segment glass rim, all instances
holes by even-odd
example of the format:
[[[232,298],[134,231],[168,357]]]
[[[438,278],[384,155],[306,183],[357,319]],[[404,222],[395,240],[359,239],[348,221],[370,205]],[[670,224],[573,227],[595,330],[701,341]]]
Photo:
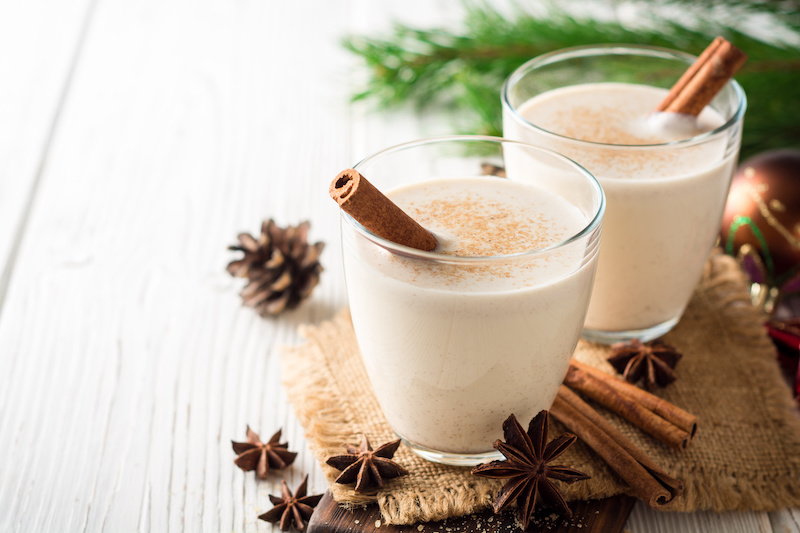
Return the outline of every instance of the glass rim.
[[[567,246],[589,235],[600,226],[606,207],[605,193],[596,177],[579,163],[551,149],[527,143],[494,136],[468,135],[452,135],[423,138],[398,144],[373,153],[357,162],[352,168],[358,171],[369,163],[385,156],[405,150],[428,145],[444,143],[487,142],[502,146],[507,145],[515,145],[549,155],[571,167],[584,177],[599,199],[590,221],[581,229],[562,241],[543,248],[537,248],[512,254],[485,256],[466,256],[445,254],[432,251],[425,251],[399,244],[379,236],[365,228],[344,210],[340,210],[342,219],[347,221],[366,238],[375,244],[389,251],[402,256],[446,264],[470,264],[477,265],[528,259],[533,256],[546,255],[554,251]]]
[[[730,129],[742,120],[747,104],[746,96],[740,84],[732,77],[728,82],[731,86],[736,97],[738,106],[728,119],[721,125],[711,130],[689,138],[661,143],[641,144],[622,144],[606,143],[579,139],[547,130],[525,119],[518,111],[517,107],[511,104],[509,97],[510,90],[526,75],[537,68],[561,61],[581,57],[623,55],[679,60],[691,65],[698,57],[684,52],[667,48],[648,45],[622,44],[597,44],[565,48],[553,51],[534,57],[517,68],[504,82],[501,91],[501,101],[503,109],[508,109],[515,120],[544,134],[571,142],[612,149],[663,149],[689,146],[701,143]]]

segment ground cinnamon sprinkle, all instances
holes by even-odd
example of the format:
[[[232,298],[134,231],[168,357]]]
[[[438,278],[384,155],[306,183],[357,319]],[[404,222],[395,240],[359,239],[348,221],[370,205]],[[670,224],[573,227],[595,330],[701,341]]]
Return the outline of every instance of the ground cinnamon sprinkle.
[[[442,229],[438,232],[441,242],[438,252],[449,255],[480,257],[515,254],[547,247],[562,241],[565,237],[566,228],[557,226],[551,218],[540,213],[533,216],[510,208],[507,202],[489,201],[467,191],[456,199],[433,199],[427,202],[415,202],[402,205],[409,215],[429,227]]]

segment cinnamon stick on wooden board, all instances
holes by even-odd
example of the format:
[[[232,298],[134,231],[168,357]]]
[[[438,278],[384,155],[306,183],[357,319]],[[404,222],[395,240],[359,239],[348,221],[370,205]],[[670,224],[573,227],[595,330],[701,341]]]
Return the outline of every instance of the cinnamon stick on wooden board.
[[[617,380],[612,376],[602,377],[582,369],[577,364],[571,364],[563,383],[570,388],[583,394],[608,409],[614,412],[636,426],[674,449],[681,451],[685,450],[692,438],[693,434],[681,428],[657,414],[632,398],[620,392],[610,384],[610,380]]]
[[[702,110],[726,84],[746,61],[747,55],[722,37],[716,37],[693,64],[673,86],[668,94],[655,111],[675,113],[697,116]]]
[[[602,381],[606,384],[667,421],[688,433],[690,439],[697,433],[698,423],[696,416],[667,401],[632,384],[602,371],[573,359],[569,365],[580,371],[590,375]]]
[[[575,393],[567,387],[562,385],[549,412],[598,454],[631,488],[635,496],[645,501],[650,507],[658,508],[667,504],[684,491],[683,482],[667,474],[640,449]]]
[[[347,169],[336,175],[329,188],[329,193],[341,208],[372,233],[392,242],[425,251],[431,251],[438,245],[435,237],[403,211],[393,202],[376,188],[355,169]]]

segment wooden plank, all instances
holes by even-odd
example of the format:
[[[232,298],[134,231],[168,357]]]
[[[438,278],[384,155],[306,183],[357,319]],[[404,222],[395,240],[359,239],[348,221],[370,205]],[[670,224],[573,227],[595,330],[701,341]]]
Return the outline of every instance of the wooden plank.
[[[783,533],[800,533],[800,509],[787,509],[770,513],[769,514],[769,518],[772,531]]]
[[[2,311],[8,285],[13,274],[14,260],[23,234],[39,180],[46,162],[46,154],[58,123],[60,109],[69,90],[70,77],[81,51],[82,38],[91,15],[91,1],[60,2],[49,0],[32,0],[28,2],[0,2],[0,71],[3,75],[0,85],[0,320],[9,314]],[[21,518],[10,513],[17,495],[14,488],[19,486],[18,480],[11,478],[12,470],[9,460],[17,460],[14,437],[5,423],[20,406],[16,397],[11,394],[6,379],[18,365],[19,347],[26,342],[20,339],[14,344],[0,344],[0,436],[4,443],[0,448],[7,458],[0,459],[0,531],[20,530]]]
[[[650,509],[644,505],[637,505],[631,514],[627,527],[632,532],[677,533],[692,531],[707,533],[769,533],[773,531],[767,512],[731,512],[717,513],[709,511],[701,511],[689,513],[662,512]]]
[[[0,311],[4,294],[12,272],[11,267],[45,161],[47,151],[59,118],[59,111],[69,90],[71,75],[81,50],[82,38],[91,16],[91,0],[64,2],[53,0],[33,0],[24,2],[0,2],[0,71],[2,75],[0,86]]]
[[[382,523],[380,512],[375,504],[364,508],[348,509],[337,504],[327,491],[309,521],[307,532],[312,533],[476,533],[506,533],[521,530],[514,515],[513,510],[496,516],[491,510],[462,517],[454,517],[438,522],[432,522],[409,525],[391,525]],[[534,533],[540,532],[559,533],[620,533],[636,500],[632,497],[622,495],[602,500],[570,502],[569,505],[573,513],[573,518],[562,518],[546,510],[537,513],[526,531]]]
[[[311,238],[334,241],[339,226],[315,215],[328,206],[327,181],[347,160],[347,134],[348,122],[346,89],[338,77],[348,56],[337,45],[348,16],[342,5],[318,2],[311,14],[304,5],[214,0],[128,2],[100,1],[50,150],[0,322],[0,435],[13,446],[0,460],[0,531],[178,531],[263,530],[256,518],[280,479],[262,483],[234,468],[229,440],[243,438],[246,423],[265,433],[282,426],[292,445],[303,452],[286,478],[294,484],[309,470],[311,487],[325,484],[303,444],[302,433],[280,388],[278,346],[298,342],[297,325],[331,316],[344,302],[344,284],[325,282],[306,306],[270,322],[239,306],[238,284],[223,271],[232,254],[225,249],[240,230],[257,230],[262,217],[273,216],[283,224],[314,218]],[[341,267],[328,251],[325,275],[335,277]],[[331,206],[330,220],[339,216]]]

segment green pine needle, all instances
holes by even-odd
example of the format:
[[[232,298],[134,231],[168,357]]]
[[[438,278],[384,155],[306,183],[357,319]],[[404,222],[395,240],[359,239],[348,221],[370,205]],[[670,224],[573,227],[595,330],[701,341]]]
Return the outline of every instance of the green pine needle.
[[[744,89],[748,99],[741,153],[743,158],[773,148],[800,147],[800,48],[785,44],[764,42],[720,22],[697,21],[689,28],[672,21],[660,20],[653,14],[644,28],[628,28],[617,22],[603,22],[572,17],[555,4],[550,4],[546,16],[537,17],[518,9],[509,17],[484,4],[465,4],[466,13],[461,35],[438,28],[418,29],[398,23],[388,39],[350,36],[344,42],[345,47],[362,58],[371,73],[367,86],[353,98],[373,101],[388,107],[411,102],[422,108],[434,105],[458,111],[459,123],[456,127],[463,133],[501,135],[500,89],[504,80],[522,63],[540,54],[566,47],[608,43],[628,43],[660,46],[698,54],[718,35],[722,35],[748,54],[749,59],[736,78]],[[795,3],[773,4],[754,1],[727,2],[725,9],[737,6],[747,17],[757,14],[775,14],[791,34],[800,38],[800,16]],[[716,4],[707,1],[709,10]]]

